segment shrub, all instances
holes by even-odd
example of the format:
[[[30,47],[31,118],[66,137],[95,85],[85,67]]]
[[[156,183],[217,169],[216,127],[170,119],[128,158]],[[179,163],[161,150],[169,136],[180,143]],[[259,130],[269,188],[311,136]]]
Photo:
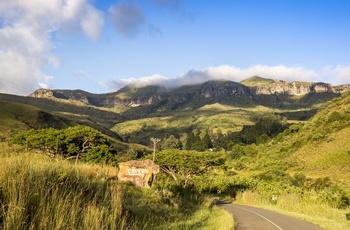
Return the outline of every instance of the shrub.
[[[316,133],[312,136],[312,138],[315,142],[316,141],[320,139],[324,138],[324,135],[318,132]]]
[[[328,118],[327,123],[331,123],[336,121],[340,121],[344,118],[343,117],[338,111],[334,111]]]

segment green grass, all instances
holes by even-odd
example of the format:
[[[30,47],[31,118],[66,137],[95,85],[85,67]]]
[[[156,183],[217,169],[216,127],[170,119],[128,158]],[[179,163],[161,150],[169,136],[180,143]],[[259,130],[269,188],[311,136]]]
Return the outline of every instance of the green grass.
[[[171,230],[180,229],[185,230],[183,229],[193,230],[191,229],[204,230],[234,230],[235,223],[231,214],[215,206],[210,208],[210,209],[206,207],[199,210],[194,213],[193,214],[190,219],[179,221],[175,223],[165,225],[161,225],[158,229],[167,229]]]
[[[346,218],[346,214],[350,213],[350,209],[346,200],[349,196],[350,188],[350,173],[349,169],[350,161],[350,124],[349,120],[350,104],[350,95],[343,96],[324,105],[311,120],[300,124],[295,124],[266,144],[247,146],[256,150],[256,154],[239,158],[226,163],[230,170],[234,170],[242,177],[252,178],[270,171],[273,178],[258,182],[254,188],[237,194],[237,202],[248,204],[274,210],[303,219],[316,224],[326,229],[335,230],[350,229],[350,223]],[[278,173],[283,173],[292,176],[299,172],[309,178],[301,184],[291,186],[289,179],[278,178]],[[311,188],[312,184],[329,177],[329,183],[323,187]],[[270,200],[273,193],[278,193],[279,197],[277,204],[272,204]],[[243,169],[234,167],[244,165]],[[345,206],[338,206],[342,201]]]
[[[81,165],[75,166],[68,162],[48,158],[41,155],[30,153],[11,153],[3,146],[0,158],[0,201],[1,205],[0,214],[0,228],[5,229],[120,229],[126,228],[126,220],[122,213],[121,199],[123,195],[117,184],[110,183],[96,178],[96,170],[103,172],[106,170],[101,167],[86,167],[86,165]],[[109,169],[109,173],[115,173],[115,170]]]
[[[237,202],[264,208],[272,210],[291,216],[301,219],[319,226],[325,229],[330,230],[339,230],[350,229],[350,222],[346,218],[346,213],[350,213],[350,208],[343,210],[337,209],[331,206],[326,203],[313,200],[312,194],[310,192],[310,197],[301,198],[300,195],[293,194],[289,194],[285,193],[278,196],[278,200],[276,204],[272,204],[270,200],[272,197],[263,196],[257,192],[250,191],[246,191],[238,194],[237,198]]]
[[[233,223],[232,216],[217,208],[210,206],[207,202],[197,205],[188,200],[185,206],[190,205],[193,211],[183,213],[176,203],[182,203],[181,199],[191,199],[183,197],[165,197],[151,189],[139,189],[130,185],[107,179],[116,177],[118,169],[114,167],[70,162],[59,158],[52,158],[39,154],[22,152],[14,147],[10,147],[5,143],[0,143],[0,229],[8,230],[17,229],[135,229],[194,229],[232,229]],[[169,204],[169,198],[173,202]]]
[[[272,79],[263,78],[258,76],[254,76],[252,77],[251,77],[240,82],[242,84],[247,86],[251,86],[262,85],[262,84],[266,85],[270,85],[274,83],[274,80]]]
[[[177,134],[187,133],[195,129],[200,131],[204,131],[208,129],[215,133],[220,129],[223,133],[239,131],[244,125],[250,124],[250,125],[254,123],[254,119],[265,114],[270,113],[275,110],[273,110],[263,106],[258,106],[250,108],[243,108],[217,103],[206,105],[195,110],[188,111],[184,110],[179,110],[173,113],[167,112],[167,114],[163,116],[158,116],[126,121],[117,124],[110,129],[124,137],[130,136],[129,142],[134,142],[147,141],[150,137],[155,136],[162,138],[171,134]]]

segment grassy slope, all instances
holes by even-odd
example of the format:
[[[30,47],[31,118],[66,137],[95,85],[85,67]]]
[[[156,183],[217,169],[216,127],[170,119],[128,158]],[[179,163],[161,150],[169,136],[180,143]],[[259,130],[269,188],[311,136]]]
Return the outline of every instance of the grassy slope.
[[[192,110],[179,110],[175,111],[171,114],[168,113],[167,116],[151,117],[127,121],[116,124],[111,130],[118,133],[122,136],[131,135],[130,142],[136,142],[144,140],[147,141],[152,136],[163,138],[171,134],[175,134],[188,133],[195,129],[203,131],[207,129],[215,133],[219,128],[224,133],[231,131],[238,131],[246,124],[253,124],[255,119],[263,114],[273,112],[273,110],[263,106],[259,106],[248,108],[244,108],[216,103],[214,104],[206,105],[197,109]]]
[[[102,126],[108,127],[112,126],[116,122],[124,119],[118,114],[114,112],[92,106],[88,106],[82,102],[72,101],[61,99],[55,99],[37,98],[27,97],[5,94],[0,94],[0,100],[1,100],[23,104],[31,105],[52,113],[58,113],[68,118],[79,119],[81,123],[87,123],[91,124],[98,123]]]
[[[115,167],[84,164],[82,163],[75,164],[65,160],[55,159],[39,154],[21,152],[17,153],[14,148],[10,148],[4,143],[0,143],[0,229],[128,229],[223,229],[233,229],[234,224],[231,216],[219,209],[205,204],[195,209],[197,211],[182,216],[178,209],[170,210],[161,194],[153,190],[141,189],[125,184],[120,184],[116,181],[105,180],[114,177],[119,173]],[[173,218],[167,218],[164,213],[170,214]]]
[[[50,127],[59,128],[65,128],[70,125],[74,125],[73,121],[48,113],[36,107],[22,104],[4,101],[0,100],[0,132],[4,138],[10,134],[10,133],[31,128],[45,128]]]
[[[17,132],[34,128],[34,129],[47,128],[51,127],[52,128],[61,129],[76,125],[83,122],[80,120],[76,120],[68,119],[56,114],[49,113],[39,108],[34,106],[0,100],[0,139],[6,139],[12,134]],[[118,153],[121,158],[125,160],[129,160],[133,155],[127,154],[135,150],[144,149],[148,149],[147,147],[137,144],[122,143],[120,140],[113,138],[116,135],[104,127],[95,123],[93,127],[94,127],[101,131],[105,131],[106,134],[112,133],[113,135],[107,136],[112,142]]]
[[[290,127],[290,129],[281,134],[267,144],[256,146],[258,153],[254,156],[241,158],[241,163],[245,164],[245,169],[241,171],[237,170],[238,174],[248,176],[271,170],[279,170],[286,171],[291,175],[298,173],[303,173],[309,178],[330,178],[331,182],[338,185],[350,193],[350,173],[349,169],[350,161],[350,94],[329,102],[321,108],[313,118],[305,123]],[[317,198],[320,191],[316,191],[307,190],[307,196],[281,190],[277,205],[272,205],[268,197],[272,194],[262,195],[253,191],[248,191],[238,195],[237,200],[244,203],[258,206],[279,211],[317,224],[327,229],[349,229],[350,223],[345,219],[345,214],[350,212],[349,208],[342,210],[321,202]],[[341,115],[333,119],[335,113]],[[291,132],[297,128],[299,132]],[[273,190],[279,188],[270,188]],[[236,162],[232,162],[233,166]]]
[[[279,166],[284,169],[288,169],[291,172],[297,172],[302,171],[309,175],[316,177],[331,177],[334,181],[341,180],[346,184],[350,185],[350,172],[347,167],[350,163],[350,141],[350,94],[333,100],[324,105],[311,120],[294,126],[279,135],[273,141],[257,147],[259,153],[253,158],[247,158],[247,165],[250,170],[265,170],[269,167],[273,168]],[[339,113],[341,117],[337,120],[331,121],[330,118],[334,112]],[[299,131],[293,131],[296,126]]]
[[[322,108],[310,121],[304,128],[300,134],[302,138],[311,139],[310,141],[292,154],[289,159],[293,159],[298,165],[291,170],[305,170],[308,174],[320,177],[328,176],[346,186],[350,189],[350,170],[349,172],[350,159],[350,93],[341,98],[335,99]],[[340,114],[343,117],[338,120],[330,121],[332,114],[336,112]]]
[[[252,77],[251,77],[240,82],[242,84],[248,86],[267,85],[274,83],[274,80],[270,79],[263,78],[258,76],[254,76]]]

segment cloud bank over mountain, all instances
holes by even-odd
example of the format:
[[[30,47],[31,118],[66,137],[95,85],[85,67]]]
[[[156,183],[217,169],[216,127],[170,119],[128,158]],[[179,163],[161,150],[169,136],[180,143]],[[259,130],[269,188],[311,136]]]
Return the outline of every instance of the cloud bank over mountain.
[[[259,76],[265,78],[290,81],[320,82],[325,77],[333,79],[330,83],[337,85],[349,79],[350,75],[350,66],[328,66],[317,72],[313,70],[300,67],[289,67],[282,65],[275,66],[257,65],[246,68],[242,68],[228,65],[220,65],[222,66],[211,67],[201,70],[191,70],[174,78],[169,78],[169,77],[157,74],[136,78],[132,78],[113,80],[107,83],[103,83],[103,85],[109,87],[109,89],[114,91],[126,85],[130,85],[143,86],[159,84],[169,88],[178,87],[184,85],[190,85],[202,83],[211,80],[229,80],[239,82],[253,76]]]

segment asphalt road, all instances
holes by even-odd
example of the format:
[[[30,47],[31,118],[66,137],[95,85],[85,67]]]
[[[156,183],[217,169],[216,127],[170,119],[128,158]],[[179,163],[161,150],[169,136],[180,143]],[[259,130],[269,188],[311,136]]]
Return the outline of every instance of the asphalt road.
[[[243,205],[234,204],[225,202],[217,201],[216,205],[231,213],[234,217],[236,224],[235,230],[324,230],[324,229],[304,221],[275,212],[259,208]]]

